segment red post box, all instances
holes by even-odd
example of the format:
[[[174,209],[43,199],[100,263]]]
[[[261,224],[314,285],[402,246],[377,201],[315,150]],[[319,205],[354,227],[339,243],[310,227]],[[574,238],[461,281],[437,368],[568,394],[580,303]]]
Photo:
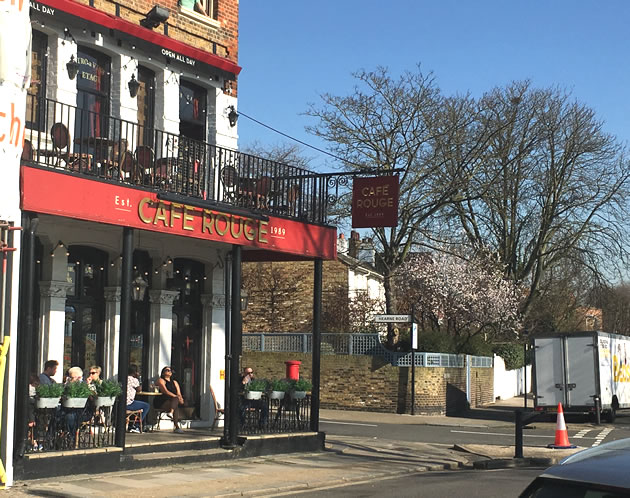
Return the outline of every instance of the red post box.
[[[297,380],[299,379],[299,369],[302,361],[285,361],[286,369],[286,379]]]

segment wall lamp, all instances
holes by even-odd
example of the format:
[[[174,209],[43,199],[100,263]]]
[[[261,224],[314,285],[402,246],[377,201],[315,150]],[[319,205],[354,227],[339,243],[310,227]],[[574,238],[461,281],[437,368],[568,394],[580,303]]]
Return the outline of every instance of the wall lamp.
[[[156,5],[147,13],[144,19],[140,20],[140,24],[144,27],[149,29],[153,29],[157,27],[168,19],[170,14],[169,10],[162,6]]]
[[[235,109],[234,106],[230,106],[227,108],[231,110],[228,114],[229,123],[232,128],[236,125],[238,118],[238,114]]]
[[[131,98],[135,98],[137,96],[140,85],[139,81],[136,79],[135,74],[132,74],[131,78],[128,83],[128,84],[129,91]]]
[[[77,75],[79,68],[79,64],[75,59],[74,55],[71,55],[71,57],[70,61],[66,64],[68,75],[70,79],[70,80],[74,80]]]

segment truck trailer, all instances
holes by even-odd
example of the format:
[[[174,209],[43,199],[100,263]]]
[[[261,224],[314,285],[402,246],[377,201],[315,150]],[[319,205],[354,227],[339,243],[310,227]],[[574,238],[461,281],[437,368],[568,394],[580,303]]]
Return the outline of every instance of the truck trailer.
[[[562,403],[565,413],[596,413],[598,409],[606,421],[613,422],[619,409],[630,408],[630,337],[603,332],[576,332],[550,336],[537,337],[533,340],[534,356],[534,401],[536,410],[550,413],[556,411],[558,403]]]

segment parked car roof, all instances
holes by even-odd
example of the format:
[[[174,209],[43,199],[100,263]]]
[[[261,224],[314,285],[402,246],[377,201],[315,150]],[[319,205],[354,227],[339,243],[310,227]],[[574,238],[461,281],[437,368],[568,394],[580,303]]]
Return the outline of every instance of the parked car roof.
[[[548,488],[557,488],[560,484],[564,490],[568,491],[566,486],[572,483],[578,488],[597,489],[606,489],[614,492],[623,491],[626,496],[630,490],[630,438],[611,442],[576,453],[566,458],[558,464],[547,469],[530,484],[520,497],[537,496],[553,496],[549,494],[536,492],[538,490]]]

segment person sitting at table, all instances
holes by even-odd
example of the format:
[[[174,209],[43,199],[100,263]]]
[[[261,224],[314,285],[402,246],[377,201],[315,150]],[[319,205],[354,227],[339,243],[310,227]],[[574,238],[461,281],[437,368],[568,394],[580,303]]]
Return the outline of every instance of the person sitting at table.
[[[54,360],[49,360],[45,362],[43,372],[39,376],[39,383],[43,385],[49,385],[57,382],[52,378],[56,373],[58,365],[59,365],[58,361]]]
[[[183,429],[179,425],[179,420],[178,405],[185,403],[181,394],[180,387],[177,381],[173,379],[173,369],[169,366],[165,366],[162,370],[157,383],[157,386],[161,394],[154,402],[155,408],[163,411],[167,411],[174,423],[174,432],[179,433],[184,433]]]
[[[260,412],[260,415],[258,423],[259,429],[266,425],[268,417],[268,404],[261,399],[255,400],[246,399],[244,396],[241,396],[240,413],[240,419],[241,425],[245,424],[246,413],[250,409],[254,409]],[[240,378],[240,387],[244,392],[246,385],[254,379],[254,371],[250,366],[243,369],[243,374]]]
[[[91,390],[96,393],[96,386],[102,382],[102,380],[100,377],[102,370],[100,366],[92,365],[89,370],[89,375],[86,381]]]
[[[62,408],[62,416],[69,434],[73,436],[77,431],[80,421],[89,420],[93,414],[93,410],[87,402],[83,409],[67,408]],[[77,382],[83,382],[83,371],[79,366],[75,366],[68,369],[65,385]]]
[[[126,410],[131,411],[142,410],[142,423],[143,427],[150,408],[150,405],[146,402],[135,399],[136,394],[141,391],[138,368],[136,365],[130,365],[128,369],[127,390],[127,401]],[[135,425],[128,428],[129,432],[140,433],[140,429]]]

